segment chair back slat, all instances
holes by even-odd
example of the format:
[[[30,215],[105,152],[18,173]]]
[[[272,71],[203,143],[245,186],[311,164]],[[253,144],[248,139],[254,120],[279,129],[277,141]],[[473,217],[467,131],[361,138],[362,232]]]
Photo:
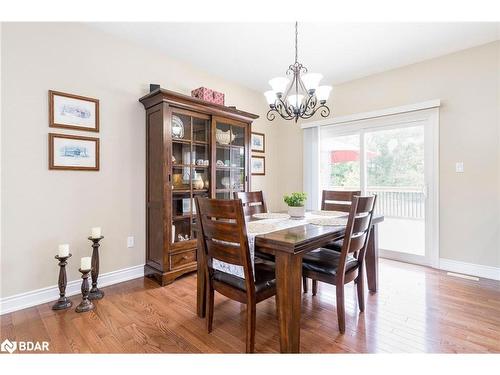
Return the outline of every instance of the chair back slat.
[[[263,192],[261,191],[257,191],[255,192],[234,192],[234,199],[241,199],[245,216],[250,216],[257,213],[267,213],[267,207]]]
[[[356,216],[354,219],[353,229],[352,233],[355,234],[363,232],[366,232],[370,224],[371,219],[370,215],[366,214],[367,215],[360,216]],[[359,210],[359,205],[358,208]]]
[[[353,197],[361,195],[361,191],[335,191],[323,190],[322,197],[322,202],[321,209],[328,211],[334,211],[349,212],[350,210]]]
[[[217,202],[213,202],[209,199],[199,199],[200,204],[200,208],[202,211],[204,216],[211,218],[231,220],[235,220],[237,217],[237,208],[232,200],[217,200]]]
[[[242,257],[241,250],[239,244],[235,244],[223,243],[212,240],[207,240],[206,243],[208,256],[224,262],[236,265],[243,266],[245,263]]]
[[[324,202],[322,206],[322,210],[327,211],[332,211],[349,212],[351,204],[350,203],[336,202]]]
[[[367,234],[367,230],[366,232],[362,232],[355,235],[351,236],[350,243],[348,250],[349,254],[350,253],[356,252],[362,249],[366,241]]]
[[[373,204],[372,199],[366,199],[369,198],[373,198],[373,202],[376,198],[376,196],[371,196],[367,197],[359,197],[357,207],[357,211],[355,212],[359,215],[365,213],[371,212],[373,208],[372,205]]]
[[[238,225],[234,222],[229,222],[223,219],[219,220],[208,219],[203,221],[204,229],[203,227],[205,237],[208,239],[212,239],[229,242],[235,243],[239,243],[240,239],[240,234],[238,230]]]

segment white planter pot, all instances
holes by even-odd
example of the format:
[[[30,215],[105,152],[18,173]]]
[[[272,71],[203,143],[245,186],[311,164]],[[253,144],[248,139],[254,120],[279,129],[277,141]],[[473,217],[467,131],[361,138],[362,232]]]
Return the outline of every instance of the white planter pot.
[[[305,206],[297,207],[288,206],[288,214],[292,217],[296,217],[294,218],[300,217],[304,217],[305,215]]]

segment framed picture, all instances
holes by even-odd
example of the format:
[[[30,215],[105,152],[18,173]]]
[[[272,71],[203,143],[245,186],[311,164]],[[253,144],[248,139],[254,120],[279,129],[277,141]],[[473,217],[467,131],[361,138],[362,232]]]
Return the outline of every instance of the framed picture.
[[[77,136],[49,133],[49,170],[74,170],[99,171],[99,138]]]
[[[49,127],[58,128],[75,129],[95,132],[99,132],[99,100],[91,98],[49,90]]]
[[[252,156],[251,159],[251,174],[254,175],[265,175],[265,157],[263,156]]]
[[[252,132],[251,135],[251,150],[254,152],[259,152],[264,153],[265,151],[265,134],[261,133]]]

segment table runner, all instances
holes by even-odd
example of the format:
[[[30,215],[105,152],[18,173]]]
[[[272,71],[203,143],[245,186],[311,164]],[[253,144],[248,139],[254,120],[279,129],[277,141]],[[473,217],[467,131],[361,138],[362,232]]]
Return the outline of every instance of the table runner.
[[[320,215],[312,213],[306,213],[305,218],[301,219],[265,219],[257,221],[260,223],[271,223],[276,226],[276,229],[271,232],[294,227],[297,226],[308,224],[308,219],[316,217],[325,217]],[[243,267],[236,265],[220,261],[214,258],[212,264],[213,268],[236,276],[245,279],[244,274]],[[249,247],[252,267],[255,262],[255,238],[257,235],[266,234],[264,233],[247,233]],[[342,213],[342,216],[345,216],[345,213]]]

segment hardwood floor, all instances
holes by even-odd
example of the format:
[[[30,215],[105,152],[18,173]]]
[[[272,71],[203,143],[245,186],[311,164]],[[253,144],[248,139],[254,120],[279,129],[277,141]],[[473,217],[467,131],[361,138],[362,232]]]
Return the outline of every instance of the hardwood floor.
[[[377,294],[367,294],[366,309],[363,314],[358,313],[355,289],[352,285],[346,286],[346,334],[340,336],[337,325],[334,287],[320,283],[318,295],[304,294],[302,300],[301,351],[306,353],[451,352],[467,353],[500,352],[500,282],[488,280],[473,281],[447,276],[445,272],[387,260],[380,260],[380,288]],[[57,312],[51,311],[51,303],[41,305],[1,316],[1,339],[40,341],[50,341],[50,352],[115,353],[224,353],[245,352],[245,310],[240,304],[216,294],[213,333],[206,334],[205,321],[196,317],[196,274],[179,279],[175,284],[163,287],[147,279],[138,279],[105,288],[105,299],[96,302],[97,308],[90,313],[76,314],[73,309]],[[275,312],[275,302],[272,298],[257,305],[256,352],[274,353],[279,351],[278,329]],[[73,296],[72,301],[78,303],[78,296]]]

